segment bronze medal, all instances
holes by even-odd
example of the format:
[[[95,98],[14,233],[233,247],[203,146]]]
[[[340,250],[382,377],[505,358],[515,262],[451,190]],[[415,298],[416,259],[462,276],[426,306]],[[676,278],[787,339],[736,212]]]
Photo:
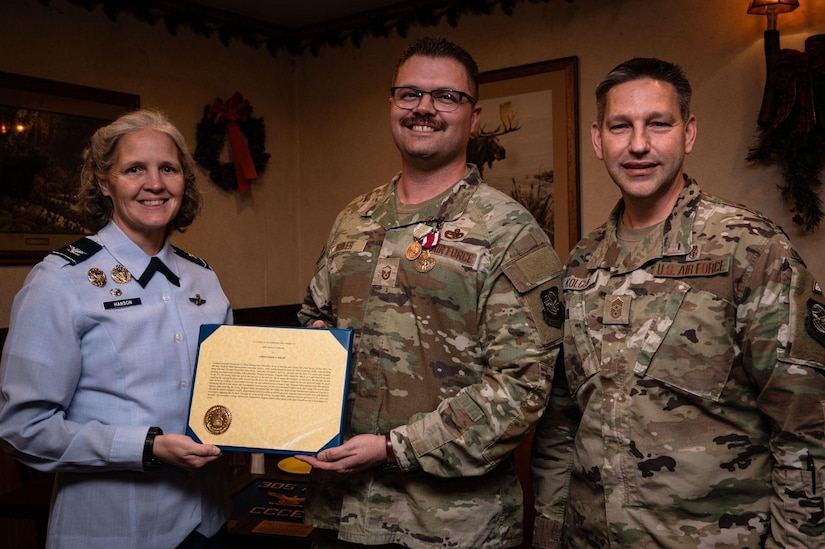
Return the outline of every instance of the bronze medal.
[[[122,264],[118,264],[111,271],[113,280],[119,284],[124,284],[130,282],[132,278],[131,274]]]
[[[106,276],[103,271],[98,268],[91,268],[87,273],[88,279],[93,285],[97,287],[101,287],[105,286],[106,282]]]
[[[416,270],[421,273],[426,273],[430,271],[434,268],[435,264],[435,260],[432,254],[429,250],[424,250],[418,259],[416,260],[415,265]]]
[[[421,255],[422,247],[420,243],[415,239],[408,247],[405,255],[408,260],[413,261],[417,259]]]

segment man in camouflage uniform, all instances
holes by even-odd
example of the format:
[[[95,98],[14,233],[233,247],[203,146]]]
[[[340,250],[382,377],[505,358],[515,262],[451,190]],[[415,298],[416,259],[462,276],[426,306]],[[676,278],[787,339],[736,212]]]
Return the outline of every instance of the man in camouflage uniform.
[[[825,469],[825,301],[822,291],[781,230],[761,215],[703,193],[681,168],[696,138],[696,120],[690,112],[690,85],[679,67],[654,59],[633,59],[615,68],[597,88],[598,117],[591,130],[594,149],[623,195],[605,224],[581,241],[571,254],[565,269],[564,375],[560,375],[534,443],[534,473],[538,513],[535,541],[537,547],[825,547],[823,496]]]
[[[322,530],[314,548],[367,546],[471,549],[519,546],[522,536],[522,494],[513,464],[513,451],[528,435],[546,406],[553,369],[561,344],[560,261],[539,225],[526,210],[510,198],[483,183],[475,166],[466,164],[466,145],[479,119],[477,66],[467,52],[446,40],[421,39],[406,50],[396,70],[390,103],[393,136],[401,155],[402,171],[390,182],[352,201],[335,220],[299,317],[304,326],[348,328],[354,331],[353,364],[346,417],[347,439],[343,445],[303,459],[313,466],[305,511],[308,522]]]

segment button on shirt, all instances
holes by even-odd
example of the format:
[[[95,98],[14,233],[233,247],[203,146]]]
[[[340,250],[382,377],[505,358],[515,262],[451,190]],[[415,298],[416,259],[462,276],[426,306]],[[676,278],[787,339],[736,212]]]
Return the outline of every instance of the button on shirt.
[[[0,400],[0,438],[15,457],[38,470],[58,472],[56,494],[49,523],[49,546],[81,548],[174,547],[195,529],[209,537],[226,521],[230,508],[220,463],[215,462],[193,474],[169,466],[143,473],[142,456],[147,427],[158,425],[166,433],[184,433],[200,325],[207,323],[232,323],[231,309],[213,270],[178,255],[168,241],[157,256],[181,279],[178,288],[157,272],[143,289],[136,281],[151,259],[114,224],[110,223],[91,239],[104,248],[76,265],[51,254],[33,268],[13,304],[10,332],[3,352]],[[92,284],[87,273],[92,268],[100,269],[107,277],[103,288]],[[128,282],[117,283],[111,269],[122,264],[132,275]],[[188,299],[198,293],[206,300],[199,306]]]

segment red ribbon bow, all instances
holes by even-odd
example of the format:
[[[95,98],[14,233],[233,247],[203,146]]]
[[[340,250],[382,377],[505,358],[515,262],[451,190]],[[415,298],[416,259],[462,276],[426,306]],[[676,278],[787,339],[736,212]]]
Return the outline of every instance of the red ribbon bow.
[[[209,113],[214,124],[225,121],[229,140],[230,152],[235,170],[239,193],[243,196],[250,188],[251,180],[258,176],[246,139],[237,122],[247,120],[249,113],[249,102],[243,99],[242,93],[236,92],[224,104],[220,99],[216,99],[211,106]]]

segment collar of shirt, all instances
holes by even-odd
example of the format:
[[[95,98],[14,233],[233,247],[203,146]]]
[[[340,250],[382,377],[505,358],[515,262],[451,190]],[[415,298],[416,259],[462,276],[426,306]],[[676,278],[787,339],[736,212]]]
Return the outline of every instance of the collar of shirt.
[[[693,248],[693,233],[698,199],[702,193],[696,181],[685,176],[685,185],[669,217],[665,223],[660,247],[652,247],[642,256],[635,256],[629,261],[625,261],[626,257],[618,243],[617,233],[620,216],[623,210],[623,202],[621,198],[612,211],[607,221],[602,228],[602,240],[589,259],[587,266],[589,270],[604,269],[617,269],[619,273],[632,271],[648,261],[670,256],[687,256]]]
[[[468,164],[468,170],[463,179],[456,182],[452,191],[435,211],[423,211],[421,216],[405,217],[405,225],[411,225],[423,221],[429,217],[443,219],[442,223],[446,221],[454,221],[463,215],[472,197],[482,180],[476,166]],[[361,217],[370,217],[383,228],[388,229],[400,227],[397,211],[395,189],[401,174],[397,174],[393,179],[390,184],[383,187],[380,192],[369,193],[358,210]]]
[[[141,248],[125,235],[115,223],[111,221],[97,233],[98,240],[120,264],[124,266],[132,275],[135,280],[141,276],[147,268],[152,256],[147,255]],[[176,276],[180,277],[180,273],[176,263],[174,250],[167,238],[157,256]]]

